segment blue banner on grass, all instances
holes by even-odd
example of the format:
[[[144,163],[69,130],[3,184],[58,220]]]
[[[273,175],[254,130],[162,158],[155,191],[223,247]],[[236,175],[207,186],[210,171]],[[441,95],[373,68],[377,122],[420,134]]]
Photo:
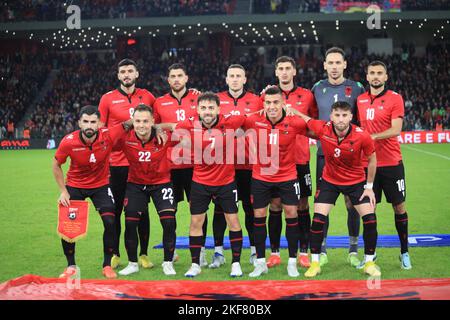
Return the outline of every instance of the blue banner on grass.
[[[410,247],[429,247],[450,246],[450,234],[421,234],[419,235],[410,235],[408,239]],[[377,247],[383,247],[387,248],[396,247],[400,247],[400,243],[397,235],[378,235]],[[349,242],[349,236],[329,236],[327,239],[327,248],[348,248]],[[176,249],[189,249],[189,237],[177,237]],[[213,237],[207,237],[206,242],[206,248],[214,248],[214,244]],[[250,248],[248,237],[244,237],[243,242],[243,248]],[[280,244],[281,248],[287,248],[287,242],[285,237],[283,236]],[[224,249],[230,249],[228,237],[225,237],[224,242]],[[361,235],[359,238],[359,246],[363,247],[364,243]],[[270,243],[267,237],[266,243],[266,247],[270,249]],[[156,248],[163,248],[162,243],[161,243],[153,247]]]

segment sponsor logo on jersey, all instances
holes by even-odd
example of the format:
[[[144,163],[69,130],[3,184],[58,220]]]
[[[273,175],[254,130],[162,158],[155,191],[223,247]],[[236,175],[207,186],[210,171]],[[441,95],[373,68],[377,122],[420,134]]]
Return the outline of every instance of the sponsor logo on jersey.
[[[366,103],[370,101],[367,99],[363,99],[365,100],[359,100],[360,103]]]
[[[259,126],[266,127],[268,126],[268,124],[259,122],[255,122],[255,124]]]
[[[126,141],[126,144],[129,145],[135,146],[140,145],[136,142]]]
[[[73,148],[72,151],[74,152],[83,151],[87,149],[85,148]]]
[[[162,106],[171,105],[174,103],[172,102],[164,102],[166,103],[161,103]]]
[[[119,100],[114,100],[113,99],[112,104],[116,104],[125,102],[125,100],[123,99]]]
[[[358,132],[363,132],[363,130],[361,128],[357,127],[356,127],[355,131]]]
[[[244,112],[248,112],[252,111],[248,108],[243,109],[246,111]]]
[[[228,101],[220,101],[220,104],[230,104],[230,102]]]

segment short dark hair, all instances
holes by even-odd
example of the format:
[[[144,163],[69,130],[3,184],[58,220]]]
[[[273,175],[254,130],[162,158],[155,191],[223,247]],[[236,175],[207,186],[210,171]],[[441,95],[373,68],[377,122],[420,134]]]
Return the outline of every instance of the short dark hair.
[[[143,104],[139,104],[135,109],[133,113],[133,117],[136,112],[149,112],[153,117],[153,110],[150,106]]]
[[[100,120],[100,113],[98,110],[97,106],[91,105],[87,105],[83,107],[82,107],[79,113],[79,120],[84,114],[88,115],[92,115],[95,114]]]
[[[240,64],[231,64],[228,68],[227,70],[235,68],[243,70],[245,73],[245,68]]]
[[[277,67],[279,63],[283,63],[287,62],[291,63],[294,69],[296,68],[296,64],[294,59],[292,57],[288,56],[281,56],[277,58],[275,62],[275,68]]]
[[[338,53],[342,55],[344,61],[346,60],[346,56],[344,50],[338,47],[332,47],[328,49],[325,54],[325,60],[327,56],[332,53]]]
[[[220,100],[218,96],[214,93],[210,91],[207,91],[203,93],[198,97],[197,104],[200,104],[201,101],[211,101],[215,102],[219,107],[220,105]]]
[[[331,111],[340,110],[347,111],[351,111],[352,109],[351,105],[348,102],[344,101],[338,101],[334,103],[333,103],[331,107]]]
[[[127,58],[122,60],[118,63],[117,69],[118,69],[123,66],[133,65],[136,69],[137,71],[138,69],[136,62],[133,60]]]
[[[368,68],[372,66],[382,66],[385,70],[387,74],[387,67],[385,63],[379,60],[375,60],[375,61],[370,62],[367,67],[366,70],[366,72],[368,72]]]
[[[185,68],[184,64],[180,63],[175,63],[173,64],[168,67],[168,73],[167,71],[168,75],[172,70],[179,69],[183,70],[184,73],[187,74],[186,68]]]
[[[282,95],[282,93],[281,89],[277,86],[273,86],[269,87],[266,91],[265,89],[265,95],[274,95],[278,94]]]

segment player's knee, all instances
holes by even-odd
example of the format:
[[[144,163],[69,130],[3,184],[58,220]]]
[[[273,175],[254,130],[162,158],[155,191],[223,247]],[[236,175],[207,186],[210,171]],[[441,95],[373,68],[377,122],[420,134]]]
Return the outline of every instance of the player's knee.
[[[226,219],[227,217],[227,222],[229,230],[233,231],[237,231],[241,230],[240,221],[239,223],[238,215],[236,214],[227,214]]]
[[[261,209],[256,209],[254,210],[254,214],[255,218],[266,217],[266,208],[259,208]]]
[[[406,213],[406,209],[405,202],[401,202],[401,203],[394,205],[393,204],[394,213],[397,214],[402,214]]]
[[[200,214],[198,215],[192,215],[191,218],[191,222],[190,229],[193,230],[197,230],[202,229],[203,224],[205,220],[205,214]]]
[[[297,218],[298,214],[297,213],[297,206],[284,206],[283,209],[286,218]]]
[[[309,209],[309,205],[308,198],[306,197],[302,198],[301,197],[299,203],[298,207],[298,210],[302,211],[305,210]]]

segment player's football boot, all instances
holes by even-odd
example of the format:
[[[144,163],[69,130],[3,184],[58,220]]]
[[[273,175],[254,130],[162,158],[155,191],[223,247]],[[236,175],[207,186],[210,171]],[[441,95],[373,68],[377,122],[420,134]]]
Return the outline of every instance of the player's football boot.
[[[360,265],[356,266],[356,269],[363,269],[365,265],[365,259],[364,259],[358,264]],[[375,262],[377,258],[377,256],[376,252],[375,252],[373,260]]]
[[[359,260],[356,252],[352,252],[348,254],[347,261],[351,266],[356,268],[357,267],[360,265],[361,261]]]
[[[200,257],[200,267],[204,267],[208,266],[208,263],[206,257],[206,251],[205,247],[203,247],[201,248]]]
[[[102,273],[106,278],[111,279],[117,278],[117,274],[116,273],[112,268],[111,266],[105,266],[102,271]]]
[[[192,264],[189,270],[185,273],[185,277],[189,277],[192,278],[200,274],[201,273],[201,269],[200,265],[196,264],[197,263],[192,263]]]
[[[129,262],[128,266],[123,269],[120,272],[119,270],[119,275],[126,276],[135,273],[139,272],[139,266],[137,262]]]
[[[321,253],[320,258],[320,267],[322,267],[328,263],[328,258],[326,253]]]
[[[176,271],[175,271],[173,266],[173,262],[169,261],[164,261],[162,264],[163,271],[165,275],[176,275]]]
[[[236,262],[232,263],[230,275],[232,277],[241,277],[243,274],[241,267],[239,262]]]
[[[409,254],[407,251],[406,253],[400,254],[399,258],[401,263],[401,268],[405,270],[409,270],[412,269],[411,261],[410,260]]]
[[[297,277],[300,275],[297,268],[297,259],[295,258],[289,258],[288,260],[287,271],[289,276],[292,277]]]
[[[370,276],[375,277],[379,277],[381,276],[381,272],[379,267],[376,265],[374,261],[369,261],[365,263],[364,269],[364,273],[368,274]]]
[[[268,269],[265,258],[259,258],[258,260],[257,258],[254,264],[254,271],[249,274],[250,277],[258,277],[264,274],[268,273]]]
[[[221,253],[217,252],[215,252],[213,258],[212,262],[213,263],[209,264],[209,268],[213,269],[218,268],[222,265],[225,264],[225,258]]]
[[[267,267],[270,268],[274,267],[281,264],[281,259],[280,255],[276,254],[271,254],[267,262]]]
[[[320,262],[314,261],[310,263],[312,264],[311,265],[305,273],[305,277],[311,278],[316,276],[321,273],[321,271]]]
[[[68,266],[64,271],[64,272],[59,275],[59,278],[67,279],[76,274],[77,271],[76,266]]]
[[[114,269],[118,268],[118,267],[120,264],[120,258],[119,256],[114,254],[112,258],[111,259],[111,267]]]
[[[305,268],[309,268],[311,264],[310,263],[309,257],[308,254],[304,254],[300,253],[298,256],[298,263],[301,267]]]
[[[153,264],[150,260],[147,255],[140,255],[138,259],[138,261],[139,265],[146,269],[154,268],[152,267],[154,266]]]

